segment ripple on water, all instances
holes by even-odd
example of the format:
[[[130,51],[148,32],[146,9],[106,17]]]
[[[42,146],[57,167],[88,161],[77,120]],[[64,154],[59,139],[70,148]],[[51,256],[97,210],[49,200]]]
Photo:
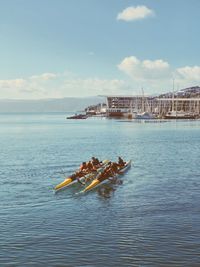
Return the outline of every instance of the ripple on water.
[[[1,151],[0,158],[1,163],[0,178],[1,192],[0,213],[1,217],[0,224],[1,233],[0,238],[0,266],[58,266],[95,267],[110,266],[200,266],[199,250],[200,246],[199,206],[200,198],[198,189],[200,184],[199,175],[200,171],[198,146],[200,139],[197,122],[188,124],[185,122],[177,124],[173,122],[161,124],[130,123],[104,120],[87,120],[83,122],[67,122],[64,115],[40,115],[21,116],[17,123],[10,124],[5,123],[0,126],[4,133],[1,137],[0,142]],[[76,169],[82,161],[89,159],[94,154],[103,159],[108,158],[115,160],[119,154],[128,159],[133,159],[135,165],[120,179],[123,183],[106,187],[102,191],[96,190],[85,195],[75,195],[76,191],[82,189],[80,185],[62,191],[57,194],[53,193],[53,187]]]

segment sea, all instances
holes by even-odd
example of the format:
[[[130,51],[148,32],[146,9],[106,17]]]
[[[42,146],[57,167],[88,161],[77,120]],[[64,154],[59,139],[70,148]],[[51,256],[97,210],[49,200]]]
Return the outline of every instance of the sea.
[[[101,118],[89,118],[85,120],[66,120],[68,113],[0,113],[0,266],[5,267],[88,267],[177,266],[200,266],[200,120],[186,121],[135,121]],[[120,155],[125,161],[132,160],[132,166],[125,174],[119,177],[117,183],[111,183],[85,194],[78,194],[83,188],[82,184],[75,185],[55,193],[53,187],[62,181],[81,165],[81,161],[88,161],[93,155],[101,160],[108,159],[115,162]]]

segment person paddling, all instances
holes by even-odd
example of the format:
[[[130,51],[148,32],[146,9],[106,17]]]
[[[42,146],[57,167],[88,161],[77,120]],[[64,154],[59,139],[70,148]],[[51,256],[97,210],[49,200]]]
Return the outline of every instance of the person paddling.
[[[98,158],[92,157],[92,160],[91,161],[94,167],[97,168],[101,167],[100,160],[99,162]]]
[[[98,181],[101,182],[109,178],[109,175],[106,169],[104,172],[100,173],[98,177],[97,178]]]
[[[119,165],[115,162],[113,162],[110,167],[111,169],[114,173],[115,174],[120,174],[121,173],[119,169]]]
[[[107,167],[102,171],[104,172],[101,172],[97,178],[100,182],[101,182],[109,178],[109,177],[113,177],[114,175],[114,173],[111,167],[111,164],[113,163],[109,162]]]
[[[87,166],[86,162],[82,162],[82,163],[79,169],[81,172],[87,173]]]
[[[118,166],[121,167],[125,166],[126,162],[120,157],[118,157]]]
[[[87,164],[87,168],[88,172],[91,172],[96,171],[96,168],[90,160]]]

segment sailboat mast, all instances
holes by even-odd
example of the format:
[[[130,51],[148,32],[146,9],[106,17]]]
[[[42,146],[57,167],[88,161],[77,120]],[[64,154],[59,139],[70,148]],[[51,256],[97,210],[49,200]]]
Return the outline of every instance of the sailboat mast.
[[[174,111],[174,77],[173,79],[173,89],[172,102],[172,111]]]
[[[141,88],[142,92],[142,111],[140,112],[145,112],[144,103],[144,92],[143,88]]]

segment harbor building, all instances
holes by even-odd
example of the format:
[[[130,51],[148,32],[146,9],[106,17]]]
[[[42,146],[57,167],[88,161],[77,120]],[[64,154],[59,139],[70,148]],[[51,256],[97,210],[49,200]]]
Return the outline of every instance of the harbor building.
[[[106,96],[107,112],[107,116],[112,117],[122,117],[137,118],[138,114],[152,115],[152,117],[163,118],[195,118],[200,117],[200,86],[183,89],[177,92],[163,94],[158,96],[131,95],[127,96],[119,95],[110,95]]]

